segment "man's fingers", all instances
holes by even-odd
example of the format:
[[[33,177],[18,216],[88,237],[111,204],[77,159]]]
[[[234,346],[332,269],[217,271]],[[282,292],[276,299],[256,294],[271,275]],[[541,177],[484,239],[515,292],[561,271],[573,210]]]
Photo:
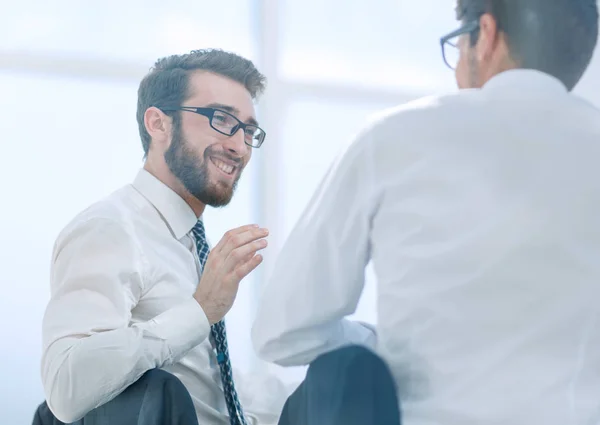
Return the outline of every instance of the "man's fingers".
[[[226,267],[231,267],[229,268],[234,269],[241,263],[245,263],[256,254],[256,252],[267,247],[268,243],[266,239],[260,239],[248,243],[237,248],[231,251],[228,256],[226,260]]]
[[[238,282],[240,281],[256,268],[263,260],[262,255],[258,254],[246,262],[241,264],[234,269],[234,273],[236,278]]]
[[[224,248],[228,241],[236,235],[242,233],[255,229],[259,229],[261,227],[256,224],[250,224],[246,225],[227,231],[218,243],[213,247],[212,251],[218,252]]]
[[[227,257],[233,250],[259,239],[266,237],[268,234],[268,230],[263,228],[252,228],[240,233],[226,234],[221,241],[223,244],[219,252]]]
[[[232,229],[226,233],[226,235],[229,233],[233,234],[242,233],[249,230],[254,229],[260,228],[261,227],[257,224],[250,224],[248,225],[240,226],[240,227],[233,229]]]

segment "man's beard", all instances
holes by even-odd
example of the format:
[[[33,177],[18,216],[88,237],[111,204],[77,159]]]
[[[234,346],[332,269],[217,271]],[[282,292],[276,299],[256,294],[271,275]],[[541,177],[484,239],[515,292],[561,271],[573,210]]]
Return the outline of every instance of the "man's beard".
[[[170,146],[164,155],[166,163],[170,170],[180,181],[189,193],[204,204],[216,207],[222,207],[228,205],[231,200],[241,174],[241,161],[216,151],[211,145],[205,149],[202,159],[191,150],[181,131],[181,124],[178,119],[174,119],[172,141]],[[232,185],[227,185],[224,181],[210,182],[209,160],[212,155],[217,158],[222,157],[238,163],[236,172],[238,173]]]

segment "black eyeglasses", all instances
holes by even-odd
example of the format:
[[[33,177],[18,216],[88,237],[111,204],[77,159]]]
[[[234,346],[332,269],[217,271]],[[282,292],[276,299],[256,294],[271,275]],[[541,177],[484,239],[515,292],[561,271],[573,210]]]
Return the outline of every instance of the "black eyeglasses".
[[[462,35],[471,33],[479,29],[479,21],[473,21],[439,39],[441,45],[443,58],[445,63],[449,68],[454,70],[457,66],[460,55],[458,44],[458,37]]]
[[[184,106],[173,108],[158,108],[164,112],[183,111],[192,112],[209,118],[210,125],[213,129],[222,134],[228,136],[233,136],[240,128],[244,133],[244,140],[247,145],[258,149],[263,143],[266,136],[266,132],[256,125],[243,123],[235,116],[225,111],[216,108],[202,107],[191,107]]]

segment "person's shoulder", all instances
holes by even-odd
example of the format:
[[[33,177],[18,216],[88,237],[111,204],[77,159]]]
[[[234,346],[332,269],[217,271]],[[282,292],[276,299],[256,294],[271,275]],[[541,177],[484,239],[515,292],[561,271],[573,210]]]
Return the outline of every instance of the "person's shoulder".
[[[478,111],[486,100],[482,98],[479,90],[462,90],[455,93],[433,96],[422,97],[378,112],[369,116],[366,123],[345,150],[345,161],[352,164],[365,162],[381,164],[389,163],[392,168],[402,165],[406,165],[421,158],[428,152],[435,152],[437,147],[445,145],[449,137],[461,132],[472,115],[474,111]]]
[[[369,116],[368,120],[354,141],[355,149],[377,149],[385,145],[395,149],[407,144],[414,146],[414,141],[441,140],[449,133],[459,130],[474,112],[480,110],[486,101],[481,95],[479,90],[460,90],[462,91],[442,95],[422,97],[378,112]]]
[[[125,186],[86,207],[69,220],[58,235],[57,242],[64,239],[75,232],[109,232],[118,233],[124,236],[131,234],[132,218],[134,212],[128,201],[130,186]]]
[[[432,118],[442,125],[446,122],[451,122],[455,117],[460,116],[469,110],[475,108],[480,107],[485,100],[481,95],[480,90],[462,90],[457,92],[440,95],[422,97],[381,111],[371,116],[370,124],[374,131],[400,127],[404,128],[403,132],[409,129],[431,129],[432,125]]]

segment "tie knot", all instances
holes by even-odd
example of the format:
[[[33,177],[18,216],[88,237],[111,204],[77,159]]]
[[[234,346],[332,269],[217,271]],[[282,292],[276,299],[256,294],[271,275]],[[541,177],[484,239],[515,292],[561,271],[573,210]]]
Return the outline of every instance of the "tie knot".
[[[205,232],[205,228],[202,220],[198,220],[197,222],[192,229],[192,232],[196,238],[206,239]]]

